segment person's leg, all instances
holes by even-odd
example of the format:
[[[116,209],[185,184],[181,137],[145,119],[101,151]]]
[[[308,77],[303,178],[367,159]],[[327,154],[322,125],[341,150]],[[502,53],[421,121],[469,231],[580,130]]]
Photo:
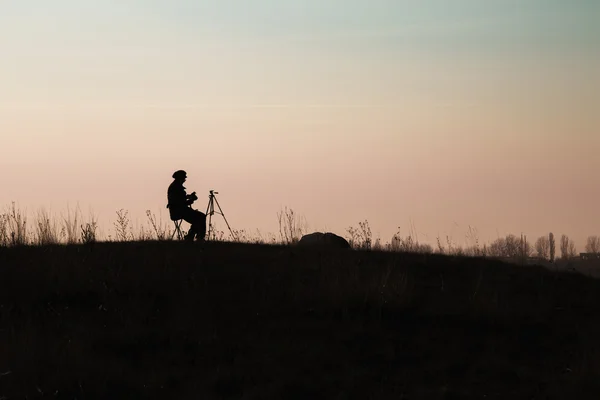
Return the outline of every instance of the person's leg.
[[[185,235],[185,240],[192,241],[194,240],[194,238],[197,234],[197,226],[196,221],[197,217],[196,216],[195,211],[190,208],[186,208],[184,212],[182,212],[182,219],[191,224],[191,226],[186,236]]]
[[[206,229],[206,215],[202,212],[195,210],[194,222],[193,225],[195,228],[196,236],[197,240],[203,240],[205,239]]]

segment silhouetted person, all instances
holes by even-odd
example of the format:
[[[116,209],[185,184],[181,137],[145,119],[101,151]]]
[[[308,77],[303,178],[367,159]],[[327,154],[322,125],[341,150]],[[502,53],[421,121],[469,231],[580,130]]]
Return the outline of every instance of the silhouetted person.
[[[175,221],[182,219],[191,224],[188,234],[185,236],[185,240],[193,241],[195,236],[199,240],[204,240],[206,231],[206,214],[192,208],[191,206],[198,198],[194,192],[188,195],[186,189],[183,185],[187,178],[187,173],[182,170],[178,170],[173,175],[174,180],[170,185],[168,189],[168,206],[171,220]]]

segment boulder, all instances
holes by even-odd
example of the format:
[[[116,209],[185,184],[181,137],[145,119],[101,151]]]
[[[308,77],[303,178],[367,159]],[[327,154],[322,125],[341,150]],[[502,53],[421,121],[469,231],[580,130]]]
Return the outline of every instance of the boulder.
[[[319,232],[315,232],[313,233],[304,235],[299,241],[298,244],[300,246],[322,246],[332,248],[351,248],[347,240],[342,237],[335,234],[329,232],[325,233]]]

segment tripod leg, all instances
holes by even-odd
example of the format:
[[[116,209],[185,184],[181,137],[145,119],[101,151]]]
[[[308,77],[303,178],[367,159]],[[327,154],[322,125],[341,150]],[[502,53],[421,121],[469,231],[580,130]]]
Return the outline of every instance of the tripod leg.
[[[233,238],[237,240],[237,238],[234,234],[230,226],[229,225],[227,220],[216,197],[215,196],[214,200],[217,204],[218,210],[219,208],[220,213],[223,217],[230,232]]]
[[[210,240],[210,236],[213,231],[212,222],[212,216],[214,213],[214,195],[210,195],[209,198],[209,202],[207,207],[206,216],[208,216],[207,236],[207,240]]]
[[[212,195],[209,195],[209,201],[207,205],[206,213],[204,214],[208,215],[210,207],[211,207],[212,201]]]

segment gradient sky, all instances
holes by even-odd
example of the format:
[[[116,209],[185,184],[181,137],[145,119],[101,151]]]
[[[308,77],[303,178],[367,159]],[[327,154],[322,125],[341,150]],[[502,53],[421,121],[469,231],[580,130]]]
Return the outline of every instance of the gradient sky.
[[[600,2],[581,0],[295,0],[159,0],[0,0],[0,205],[14,202],[32,212],[43,206],[58,214],[78,203],[85,214],[90,208],[98,216],[105,235],[112,233],[117,209],[128,209],[134,221],[144,222],[146,208],[166,217],[166,190],[176,169],[188,170],[187,188],[201,194],[197,208],[205,210],[207,190],[219,190],[218,198],[232,228],[278,232],[277,212],[286,205],[305,217],[311,230],[328,230],[345,236],[347,228],[367,218],[374,234],[386,243],[399,228],[406,235],[414,223],[421,241],[434,243],[437,234],[463,245],[469,224],[477,229],[482,242],[510,233],[526,233],[531,240],[550,231],[574,237],[581,251],[586,236],[600,232]]]

